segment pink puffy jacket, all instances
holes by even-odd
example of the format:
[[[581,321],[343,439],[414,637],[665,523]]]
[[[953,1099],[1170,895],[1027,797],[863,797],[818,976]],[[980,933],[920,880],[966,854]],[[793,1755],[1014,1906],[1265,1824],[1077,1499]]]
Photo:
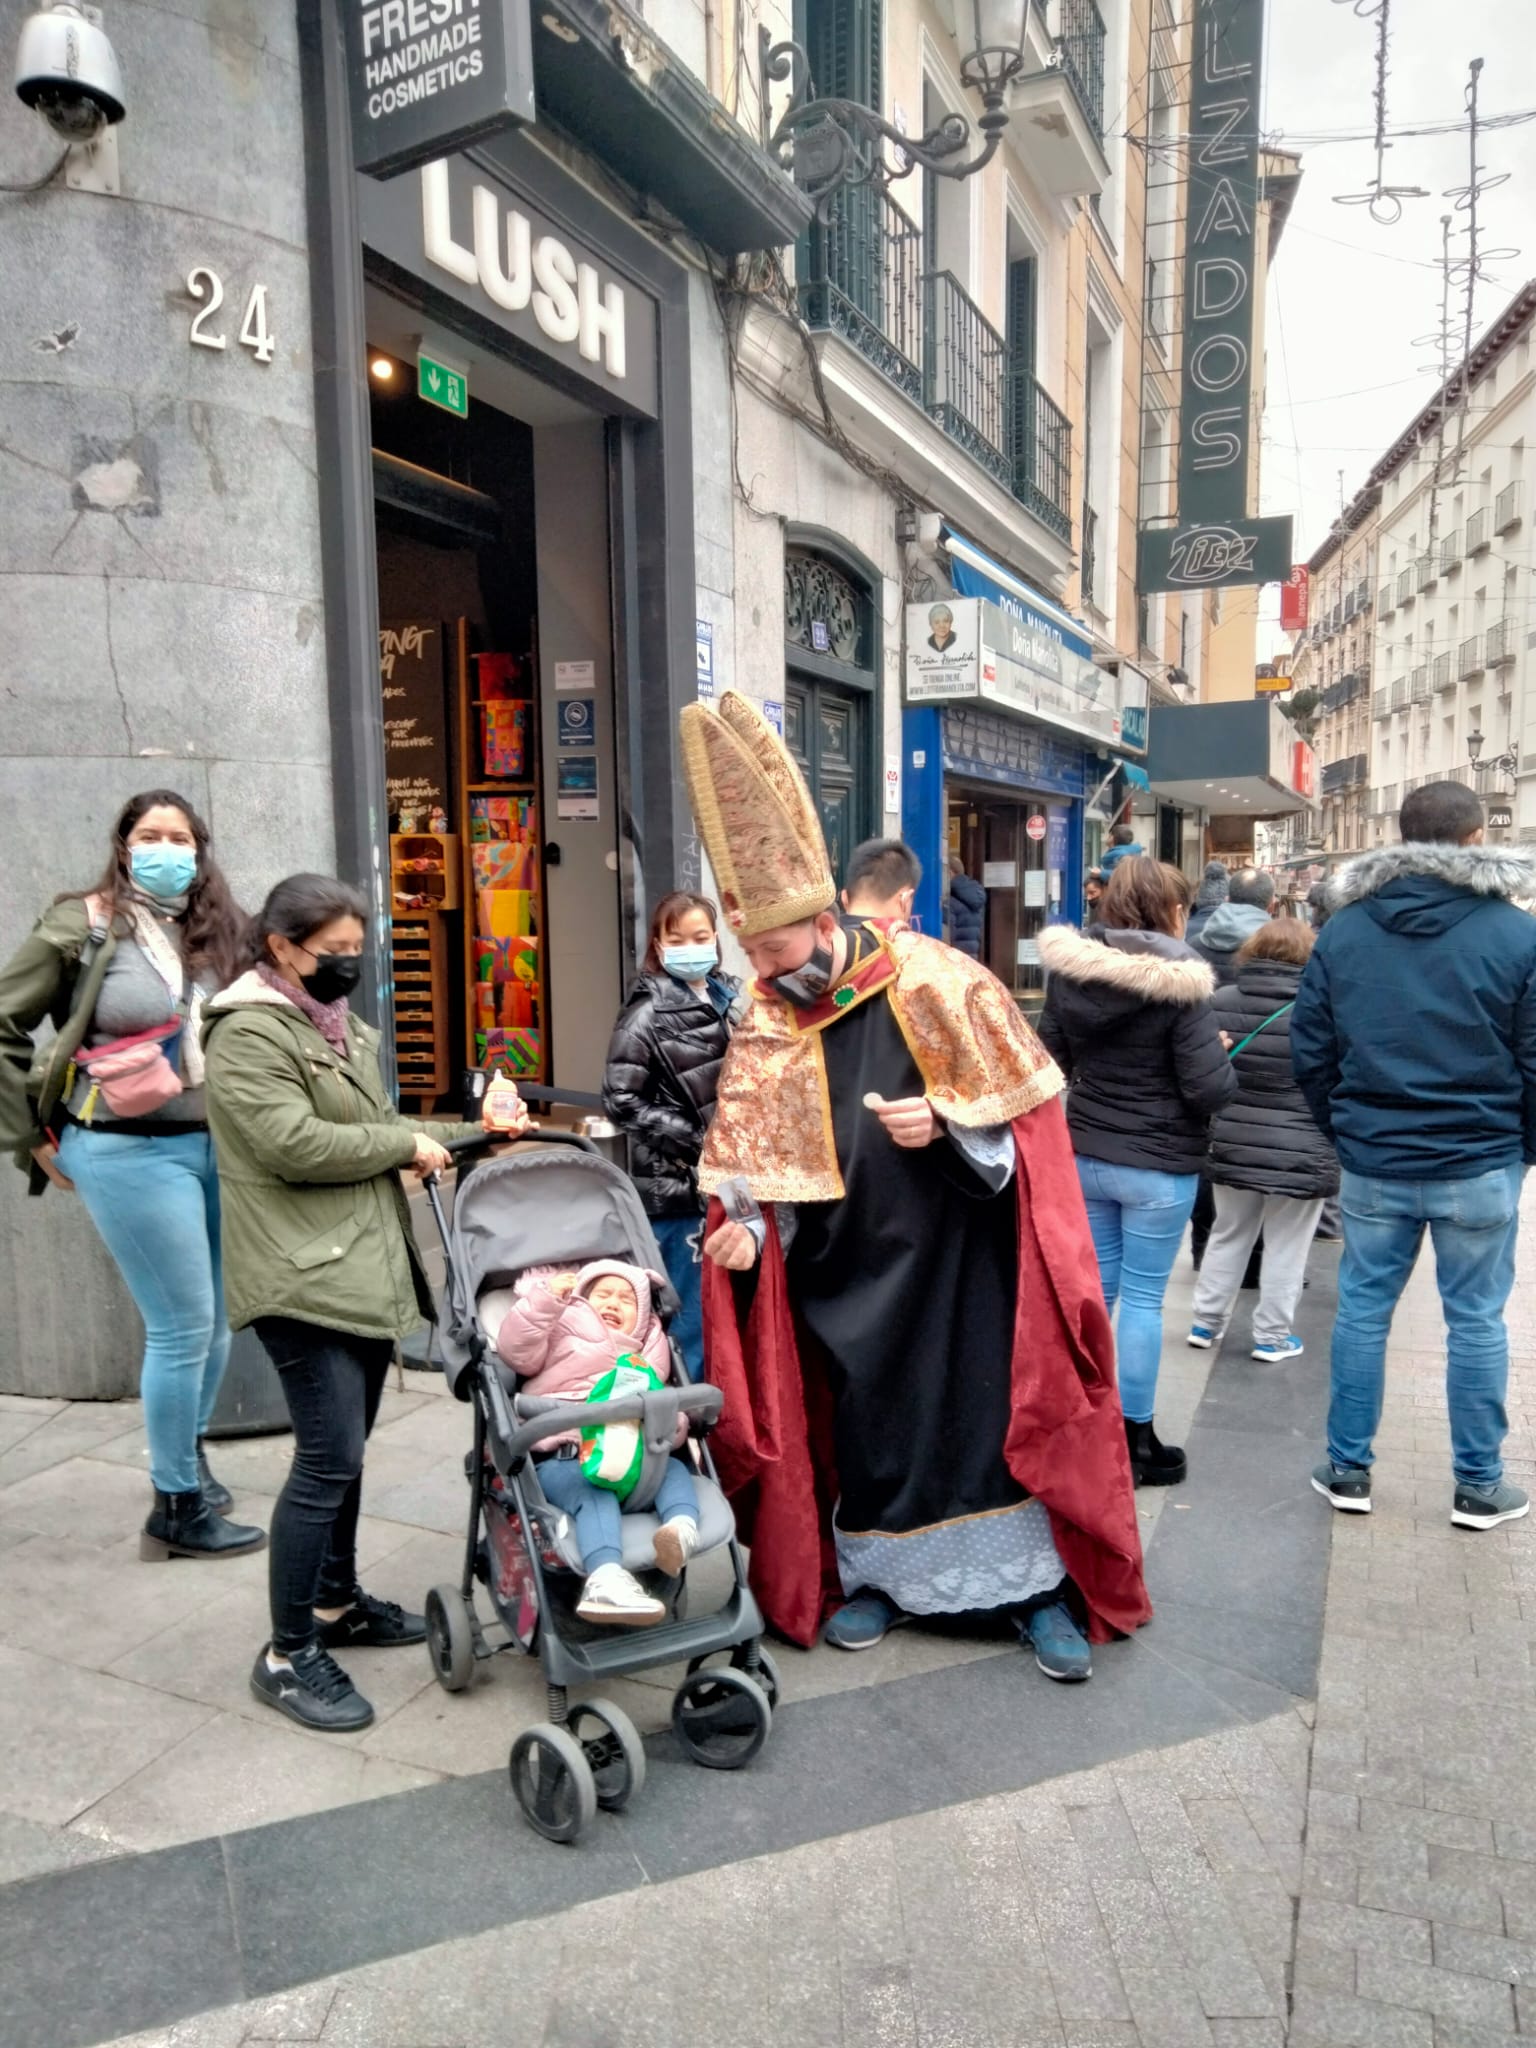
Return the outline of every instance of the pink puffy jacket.
[[[584,1401],[598,1380],[627,1353],[638,1358],[666,1382],[673,1376],[670,1345],[652,1303],[652,1290],[661,1277],[616,1261],[597,1261],[580,1270],[573,1293],[562,1300],[543,1284],[518,1297],[501,1322],[495,1339],[500,1357],[520,1378],[520,1393]],[[622,1277],[634,1290],[640,1311],[634,1329],[624,1333],[605,1324],[585,1296],[605,1276]],[[567,1431],[536,1446],[541,1452],[577,1435]]]

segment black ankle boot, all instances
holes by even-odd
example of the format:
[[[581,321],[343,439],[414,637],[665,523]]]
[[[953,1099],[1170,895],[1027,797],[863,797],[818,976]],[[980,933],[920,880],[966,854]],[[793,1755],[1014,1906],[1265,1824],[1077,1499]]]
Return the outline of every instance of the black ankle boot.
[[[1151,1421],[1137,1423],[1126,1419],[1125,1430],[1135,1486],[1167,1486],[1181,1484],[1187,1476],[1187,1463],[1184,1450],[1162,1444]]]
[[[206,1453],[203,1440],[199,1439],[196,1446],[196,1462],[201,1493],[208,1505],[216,1514],[227,1515],[233,1504],[233,1497],[229,1489],[213,1475]]]
[[[214,1512],[200,1490],[173,1495],[156,1490],[154,1507],[141,1533],[140,1556],[145,1561],[167,1560],[174,1557],[213,1558],[247,1553],[266,1547],[267,1533],[258,1527],[231,1523]]]

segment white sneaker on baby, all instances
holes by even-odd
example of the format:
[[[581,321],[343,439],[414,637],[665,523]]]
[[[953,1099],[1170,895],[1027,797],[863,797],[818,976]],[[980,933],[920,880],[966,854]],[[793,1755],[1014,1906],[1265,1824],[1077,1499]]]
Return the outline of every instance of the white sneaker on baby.
[[[697,1548],[699,1535],[697,1523],[692,1518],[677,1516],[664,1523],[658,1530],[653,1542],[657,1566],[670,1577],[679,1577]]]
[[[666,1613],[665,1605],[648,1594],[632,1574],[620,1565],[609,1563],[598,1567],[588,1576],[577,1604],[577,1613],[582,1619],[599,1624],[630,1627],[651,1627],[662,1621]]]

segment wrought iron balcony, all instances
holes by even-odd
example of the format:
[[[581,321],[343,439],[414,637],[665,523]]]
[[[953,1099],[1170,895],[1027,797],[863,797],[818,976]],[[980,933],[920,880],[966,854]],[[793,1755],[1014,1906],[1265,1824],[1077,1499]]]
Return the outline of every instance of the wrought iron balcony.
[[[1458,572],[1461,566],[1462,554],[1462,536],[1461,529],[1457,528],[1446,534],[1440,542],[1440,561],[1442,574],[1449,576]]]
[[[950,273],[942,270],[923,277],[924,334],[923,357],[925,407],[941,428],[999,482],[1011,489],[1012,463],[1009,447],[1008,345]]]
[[[1417,589],[1421,592],[1432,589],[1438,580],[1439,570],[1438,559],[1434,551],[1427,551],[1417,557],[1414,565]]]
[[[1388,688],[1382,687],[1374,691],[1372,697],[1372,716],[1374,720],[1382,720],[1389,717],[1391,711]]]
[[[1414,568],[1410,566],[1399,573],[1397,580],[1396,591],[1398,604],[1404,606],[1413,601],[1416,592]]]
[[[1519,524],[1523,515],[1523,486],[1521,480],[1515,480],[1504,487],[1496,496],[1494,512],[1494,524],[1496,532],[1503,534]]]
[[[1396,609],[1396,594],[1394,581],[1390,578],[1381,585],[1377,607],[1378,616],[1386,617]]]
[[[1468,558],[1487,550],[1491,544],[1490,519],[1490,508],[1484,507],[1468,515],[1465,533],[1465,550]]]
[[[837,333],[934,419],[943,432],[1055,534],[1070,540],[1071,429],[1069,420],[1038,385],[1021,353],[1010,347],[948,271],[924,272],[921,230],[888,195],[871,187],[843,188],[801,245],[799,295],[803,318],[813,330]]]
[[[1469,679],[1484,673],[1483,636],[1479,633],[1474,633],[1461,642],[1459,652],[1459,673],[1462,678]]]
[[[1486,664],[1490,669],[1514,663],[1517,657],[1517,624],[1514,619],[1506,617],[1489,626],[1486,631],[1484,653]]]
[[[1094,0],[1059,0],[1059,32],[1056,44],[1060,66],[1072,86],[1075,95],[1096,136],[1102,139],[1104,132],[1105,58],[1106,28]]]
[[[1407,675],[1394,680],[1391,685],[1391,710],[1395,712],[1405,709],[1409,701],[1409,680]]]
[[[805,263],[798,287],[803,318],[811,329],[839,333],[912,400],[923,403],[923,282],[921,230],[887,194],[869,185],[840,190],[826,220],[813,222],[803,247]]]
[[[1410,699],[1413,704],[1429,703],[1432,695],[1430,666],[1427,662],[1416,667],[1411,673]]]
[[[1448,649],[1435,657],[1432,667],[1432,677],[1434,689],[1440,691],[1454,688],[1458,680],[1455,653]]]

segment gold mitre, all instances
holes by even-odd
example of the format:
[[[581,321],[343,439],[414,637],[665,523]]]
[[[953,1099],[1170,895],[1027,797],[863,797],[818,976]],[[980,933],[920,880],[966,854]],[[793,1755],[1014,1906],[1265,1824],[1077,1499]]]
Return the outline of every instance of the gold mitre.
[[[780,739],[749,700],[734,691],[725,691],[715,712],[702,703],[685,706],[680,719],[681,751],[692,811],[719,884],[726,925],[739,937],[748,937],[816,915],[832,907],[835,891],[819,818],[799,770]]]

